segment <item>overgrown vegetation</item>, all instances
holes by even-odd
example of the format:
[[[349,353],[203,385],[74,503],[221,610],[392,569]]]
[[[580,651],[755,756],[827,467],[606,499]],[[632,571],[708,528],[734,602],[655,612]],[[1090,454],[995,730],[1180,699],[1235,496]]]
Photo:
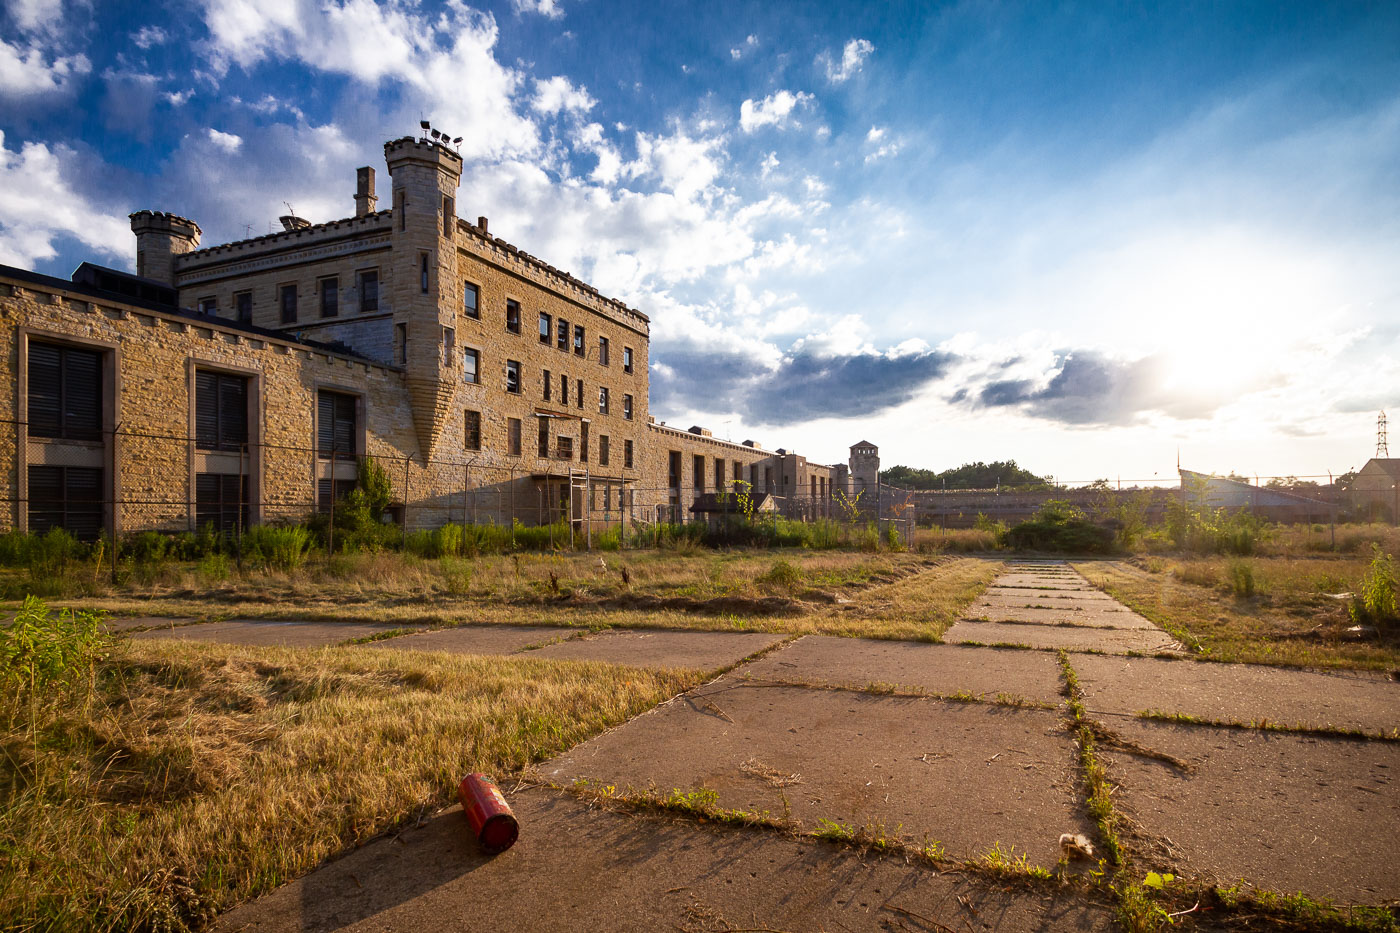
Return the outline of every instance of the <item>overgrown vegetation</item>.
[[[337,852],[448,803],[462,774],[479,769],[506,778],[693,685],[699,675],[547,660],[410,654],[362,649],[253,649],[169,642],[109,643],[89,615],[48,616],[42,604],[32,603],[6,633],[0,769],[0,930],[118,929],[179,931],[200,926],[221,908],[284,883]],[[57,672],[40,693],[15,686],[32,678],[36,688],[53,661]]]
[[[1043,504],[1033,518],[1013,526],[1004,534],[1003,541],[1009,547],[1020,550],[1089,554],[1110,552],[1115,544],[1113,530],[1090,522],[1083,511],[1065,500],[1049,500]]]
[[[1022,468],[1013,460],[988,463],[973,462],[939,472],[899,465],[881,471],[880,478],[883,483],[914,490],[951,489],[1035,489],[1047,487],[1046,479]]]

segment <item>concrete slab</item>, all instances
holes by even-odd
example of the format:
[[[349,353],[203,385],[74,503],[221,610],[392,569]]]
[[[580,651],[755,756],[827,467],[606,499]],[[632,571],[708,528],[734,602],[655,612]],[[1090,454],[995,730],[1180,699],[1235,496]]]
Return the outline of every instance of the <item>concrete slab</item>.
[[[133,637],[139,639],[157,638],[216,642],[260,646],[328,646],[404,627],[396,625],[355,622],[308,622],[252,620],[240,619],[170,628],[154,629],[136,633]]]
[[[774,833],[721,828],[651,815],[629,815],[592,808],[556,791],[528,790],[507,795],[523,829],[517,845],[496,857],[483,856],[470,841],[460,807],[446,811],[423,826],[374,843],[219,918],[214,929],[223,933],[298,933],[390,931],[506,930],[541,933],[563,930],[624,931],[754,929],[789,930],[847,930],[856,933],[881,933],[893,929],[931,929],[908,913],[934,920],[942,929],[1014,931],[1111,930],[1111,911],[1065,891],[1016,892],[963,876],[907,866],[902,860]]]
[[[691,791],[702,787],[716,792],[719,806],[784,815],[810,830],[824,819],[856,826],[882,827],[886,833],[909,841],[938,840],[953,857],[978,857],[999,843],[1027,854],[1033,863],[1049,867],[1059,859],[1058,837],[1065,832],[1092,832],[1078,800],[1076,748],[1056,712],[749,683],[730,677],[682,696],[539,767],[545,777],[563,785],[581,777],[624,788]],[[757,768],[801,779],[783,788],[753,772]]]
[[[103,621],[108,629],[115,632],[127,632],[149,628],[169,628],[191,624],[195,622],[195,618],[143,617],[113,618],[109,617]]]
[[[1281,725],[1356,729],[1371,733],[1394,734],[1400,729],[1400,684],[1383,675],[1363,672],[1318,672],[1239,664],[1226,664],[1141,658],[1085,658],[1074,660],[1087,707],[1093,713],[1128,714],[1150,709],[1233,722],[1269,721]]]
[[[709,632],[668,630],[616,629],[553,644],[532,652],[531,656],[577,660],[598,660],[641,667],[712,670],[730,665],[782,641],[787,636],[782,634]]]
[[[1091,609],[1079,608],[1051,609],[1016,607],[1012,608],[979,603],[968,608],[965,613],[966,618],[984,618],[992,622],[1002,621],[1035,624],[1088,626],[1094,627],[1134,629],[1157,629],[1150,621],[1124,608],[1101,608]]]
[[[1063,648],[1069,650],[1096,650],[1123,655],[1129,651],[1149,652],[1161,650],[1174,650],[1180,647],[1166,633],[1155,629],[1114,629],[1085,626],[1061,626],[997,622],[961,621],[950,628],[942,637],[945,643],[975,642],[983,645],[1002,644],[1017,644],[1035,648]]]
[[[995,585],[1002,587],[1011,587],[1048,590],[1087,590],[1094,589],[1079,575],[1051,577],[1027,573],[1013,573],[1002,574],[995,579]]]
[[[553,640],[576,637],[580,630],[562,627],[497,625],[464,625],[453,628],[414,633],[370,643],[364,647],[381,650],[438,651],[459,654],[477,654],[498,655],[513,654],[530,645],[539,645]]]
[[[1010,588],[991,586],[983,592],[982,600],[1010,605],[1047,605],[1056,606],[1064,604],[1092,606],[1113,605],[1122,605],[1107,594],[1097,590],[1037,590],[1025,588]]]
[[[873,684],[890,684],[932,693],[951,694],[965,691],[981,697],[1005,693],[1053,705],[1061,702],[1061,675],[1057,660],[1049,654],[915,642],[870,640],[821,636],[806,636],[735,671],[733,676],[780,682],[813,683],[861,688]]]
[[[1116,721],[1113,728],[1124,738],[1187,760],[1194,767],[1188,772],[1157,760],[1099,745],[1116,786],[1114,800],[1138,825],[1147,838],[1170,839],[1170,848],[1154,850],[1180,873],[1229,884],[1239,881],[1280,892],[1299,892],[1352,904],[1375,904],[1400,897],[1400,874],[1394,870],[1400,847],[1394,828],[1400,824],[1400,744],[1239,729],[1223,729],[1137,721]],[[1154,849],[1146,845],[1149,861]]]

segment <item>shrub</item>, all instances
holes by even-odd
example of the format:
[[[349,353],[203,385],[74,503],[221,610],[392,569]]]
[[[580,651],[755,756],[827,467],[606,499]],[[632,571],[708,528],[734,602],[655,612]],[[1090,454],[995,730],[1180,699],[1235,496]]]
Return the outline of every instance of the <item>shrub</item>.
[[[779,588],[791,590],[802,582],[803,576],[801,570],[785,559],[779,559],[773,563],[769,570],[757,578],[757,582]]]
[[[305,525],[259,525],[248,528],[241,539],[244,556],[269,568],[286,572],[297,569],[304,564],[313,543],[313,534]]]
[[[1256,594],[1257,588],[1253,563],[1243,560],[1233,560],[1229,566],[1229,571],[1232,589],[1237,597],[1242,598],[1252,597]]]
[[[51,616],[49,607],[39,598],[30,596],[25,598],[14,619],[0,629],[0,679],[11,697],[27,697],[32,705],[41,698],[49,698],[81,688],[91,689],[98,661],[104,658],[114,642],[101,625],[102,613],[64,609],[55,617]]]
[[[1364,578],[1359,592],[1349,604],[1349,613],[1354,623],[1370,622],[1378,627],[1389,626],[1400,620],[1400,604],[1397,600],[1397,575],[1394,558],[1373,545],[1373,558]]]
[[[1032,519],[1017,524],[1005,533],[1003,542],[1014,549],[1076,553],[1104,553],[1112,550],[1114,542],[1114,531],[1089,522],[1081,510],[1064,500],[1047,500]]]
[[[27,551],[30,579],[38,586],[52,586],[62,581],[70,565],[81,558],[82,546],[70,533],[61,528],[56,527],[41,535],[31,535]]]
[[[29,560],[29,553],[31,542],[31,535],[13,530],[0,535],[0,566],[12,567],[27,565]]]

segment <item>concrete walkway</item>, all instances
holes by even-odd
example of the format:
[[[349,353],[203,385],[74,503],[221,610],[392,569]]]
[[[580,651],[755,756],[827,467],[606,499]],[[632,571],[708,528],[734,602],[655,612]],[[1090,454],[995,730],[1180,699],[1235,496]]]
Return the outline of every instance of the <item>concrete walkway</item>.
[[[1165,631],[1098,590],[1064,561],[1007,561],[1007,571],[1000,575],[966,614],[966,618],[953,626],[944,634],[944,642],[1100,651],[1112,654],[1170,652],[1181,648]]]
[[[218,930],[519,930],[1091,930],[1112,928],[1112,908],[1103,892],[1020,886],[770,829],[727,825],[580,799],[574,788],[612,788],[615,794],[685,795],[808,833],[861,834],[970,861],[1024,857],[1029,865],[1056,866],[1061,832],[1099,836],[1085,804],[1085,788],[1060,659],[1050,651],[966,644],[1010,628],[1028,645],[1042,633],[1069,633],[1071,644],[1109,653],[1069,653],[1108,776],[1134,873],[1162,869],[1185,879],[1373,905],[1400,898],[1400,877],[1390,870],[1400,855],[1400,740],[1400,684],[1385,678],[1121,655],[1133,645],[1170,646],[1166,633],[1096,591],[1064,564],[1016,562],[960,625],[982,636],[947,645],[806,636],[783,645],[535,768],[531,786],[507,790],[523,826],[520,844],[494,859],[474,851],[459,808],[448,809],[410,833],[375,843],[220,919]],[[724,633],[651,633],[624,630],[536,649],[563,657],[614,657],[632,663],[653,645],[696,663],[710,658],[684,636],[736,639]],[[726,657],[767,644],[730,641]],[[440,642],[458,629],[405,637]]]

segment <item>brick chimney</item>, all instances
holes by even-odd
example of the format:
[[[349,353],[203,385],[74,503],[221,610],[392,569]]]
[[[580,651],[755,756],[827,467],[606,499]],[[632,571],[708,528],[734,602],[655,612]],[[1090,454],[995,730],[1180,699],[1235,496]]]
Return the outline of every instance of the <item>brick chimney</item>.
[[[357,169],[357,189],[355,197],[356,211],[355,217],[363,217],[375,212],[377,201],[375,190],[375,172],[372,167],[366,166]]]

